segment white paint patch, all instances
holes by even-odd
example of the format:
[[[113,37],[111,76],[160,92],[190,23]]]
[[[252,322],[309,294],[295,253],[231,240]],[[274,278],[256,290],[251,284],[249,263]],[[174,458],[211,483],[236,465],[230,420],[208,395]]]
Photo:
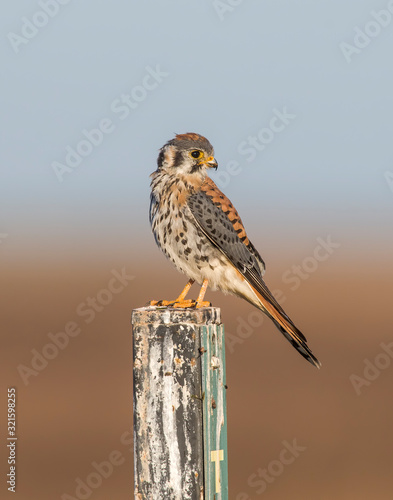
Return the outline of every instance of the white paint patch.
[[[171,320],[171,315],[169,310],[167,310],[163,312],[162,317],[164,324],[169,324]]]
[[[175,410],[179,405],[178,392],[179,388],[179,384],[174,384],[174,378],[170,376],[164,377],[162,401],[163,405],[162,413],[163,415],[163,429],[165,440],[165,444],[168,452],[169,460],[169,480],[174,492],[174,500],[182,500],[182,495],[181,464],[178,440],[177,435],[177,427]],[[174,347],[172,339],[169,335],[164,338],[163,351],[163,355],[164,367],[170,371],[174,371]]]
[[[191,400],[191,396],[189,386],[184,385],[181,389],[181,399],[184,413],[183,420],[183,432],[185,440],[186,454],[187,458],[186,459],[187,463],[192,463],[191,456],[192,458],[192,448],[190,439],[191,435],[190,431],[187,427],[189,420],[192,415],[192,404],[190,409],[189,403]],[[184,476],[184,480],[183,491],[185,492],[191,490],[194,479],[195,466],[186,468],[183,472]]]
[[[150,384],[150,389],[148,393],[147,418],[147,426],[150,430],[149,434],[150,438],[149,448],[150,454],[149,460],[153,467],[153,476],[155,479],[155,483],[153,486],[153,498],[159,498],[160,492],[161,475],[164,479],[167,476],[165,464],[159,464],[152,458],[164,454],[163,445],[159,438],[160,435],[159,420],[156,415],[159,413],[158,408],[162,399],[162,393],[160,385],[160,377],[159,372],[161,364],[156,361],[160,358],[160,346],[157,344],[151,345],[150,354],[150,359],[149,368],[151,373]]]
[[[220,366],[220,362],[219,358],[213,355],[211,358],[211,368],[214,369],[218,369]]]

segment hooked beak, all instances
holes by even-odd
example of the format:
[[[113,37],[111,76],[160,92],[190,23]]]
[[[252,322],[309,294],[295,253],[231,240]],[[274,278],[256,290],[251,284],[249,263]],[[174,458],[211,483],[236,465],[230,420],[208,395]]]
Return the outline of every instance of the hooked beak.
[[[218,164],[216,160],[213,156],[209,156],[205,161],[201,162],[209,168],[214,168],[216,171],[218,167]]]

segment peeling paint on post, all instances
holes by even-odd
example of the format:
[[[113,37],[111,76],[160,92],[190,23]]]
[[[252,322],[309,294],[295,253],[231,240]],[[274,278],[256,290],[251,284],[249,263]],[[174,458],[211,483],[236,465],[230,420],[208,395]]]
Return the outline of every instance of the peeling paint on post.
[[[220,318],[220,310],[216,308],[190,309],[178,309],[147,307],[133,311],[132,320],[133,329],[134,389],[134,440],[135,498],[139,500],[158,500],[162,499],[181,500],[227,500],[226,398],[225,393],[225,370],[223,329]],[[209,396],[215,399],[215,409],[208,401]]]

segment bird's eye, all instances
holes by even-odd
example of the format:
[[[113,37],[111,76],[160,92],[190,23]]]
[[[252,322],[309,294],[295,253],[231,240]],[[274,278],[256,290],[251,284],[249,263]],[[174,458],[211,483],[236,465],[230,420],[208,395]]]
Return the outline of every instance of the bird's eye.
[[[202,158],[200,157],[204,154],[199,150],[195,150],[191,152],[191,156],[196,159]]]

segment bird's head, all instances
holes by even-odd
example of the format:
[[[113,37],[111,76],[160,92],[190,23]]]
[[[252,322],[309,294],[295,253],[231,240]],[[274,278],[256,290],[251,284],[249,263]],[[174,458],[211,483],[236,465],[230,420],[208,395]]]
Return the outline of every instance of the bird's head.
[[[206,138],[196,133],[188,133],[184,134],[179,134],[173,139],[167,142],[160,150],[157,162],[158,164],[158,170],[164,170],[177,176],[204,175],[209,168],[213,168],[217,169],[218,165],[214,157],[214,151],[212,146]]]

